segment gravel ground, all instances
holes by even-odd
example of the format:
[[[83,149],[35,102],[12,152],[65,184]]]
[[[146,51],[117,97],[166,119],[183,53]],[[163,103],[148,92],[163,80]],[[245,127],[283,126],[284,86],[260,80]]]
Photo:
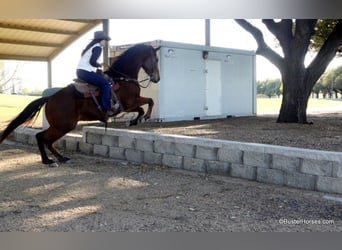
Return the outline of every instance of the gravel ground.
[[[338,232],[342,231],[342,204],[337,195],[329,195],[324,193],[295,189],[232,178],[199,174],[186,171],[164,168],[159,166],[137,165],[81,155],[73,155],[71,163],[62,165],[57,168],[47,168],[41,164],[37,149],[14,144],[0,144],[0,231],[112,231],[137,232],[141,231],[176,232],[220,232],[289,231]]]
[[[277,116],[269,115],[249,117],[235,117],[224,119],[174,122],[160,123],[147,122],[127,129],[147,131],[170,134],[176,134],[209,138],[238,141],[269,144],[332,151],[337,151],[342,152],[342,113],[328,113],[323,114],[308,115],[308,121],[314,123],[311,125],[296,124],[290,123],[276,123]],[[125,128],[125,123],[121,122],[109,123],[109,127],[118,128]]]
[[[213,176],[166,168],[159,166],[137,165],[81,155],[72,155],[73,162],[52,169],[41,165],[37,149],[11,143],[0,144],[0,231],[154,231],[199,232],[302,231],[312,231],[316,232],[327,231],[342,231],[342,198],[338,195],[333,195],[266,184],[228,177]],[[123,122],[109,123],[111,127],[212,138],[335,151],[342,152],[342,113],[313,115],[308,118],[314,125],[286,124],[277,124],[275,116],[241,117],[234,117],[227,119],[161,123],[145,123],[134,127],[126,128]]]

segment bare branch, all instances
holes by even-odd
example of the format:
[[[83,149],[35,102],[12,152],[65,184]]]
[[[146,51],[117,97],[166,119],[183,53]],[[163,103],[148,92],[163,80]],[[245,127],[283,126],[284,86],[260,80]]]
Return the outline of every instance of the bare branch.
[[[315,83],[324,72],[331,61],[336,55],[337,51],[338,53],[338,49],[342,44],[342,20],[339,20],[339,21],[319,51],[317,55],[311,63],[307,68],[307,78],[308,78]]]
[[[263,34],[262,33],[258,28],[254,26],[250,23],[243,19],[235,19],[236,22],[243,28],[251,34],[252,34],[256,41],[258,45],[258,47],[256,53],[261,55],[263,56],[273,63],[278,69],[282,71],[283,67],[283,58],[269,47],[264,40]]]
[[[290,45],[293,36],[292,33],[292,24],[293,24],[291,19],[284,19],[277,23],[272,19],[263,19],[262,21],[271,33],[275,35],[275,36],[278,40],[283,50],[285,56],[289,53]]]

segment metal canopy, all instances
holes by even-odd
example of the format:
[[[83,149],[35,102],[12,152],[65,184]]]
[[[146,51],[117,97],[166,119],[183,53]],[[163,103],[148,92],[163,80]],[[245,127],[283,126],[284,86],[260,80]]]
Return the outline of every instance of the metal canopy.
[[[45,61],[50,62],[62,51],[78,38],[88,31],[101,23],[104,19],[22,19],[0,19],[0,59],[30,60],[35,61]]]

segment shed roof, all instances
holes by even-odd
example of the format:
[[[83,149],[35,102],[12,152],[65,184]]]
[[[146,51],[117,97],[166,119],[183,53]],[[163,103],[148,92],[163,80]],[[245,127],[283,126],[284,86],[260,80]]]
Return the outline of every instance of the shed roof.
[[[62,51],[78,38],[102,22],[102,19],[0,19],[0,59],[30,60],[37,61],[50,61],[53,59]]]

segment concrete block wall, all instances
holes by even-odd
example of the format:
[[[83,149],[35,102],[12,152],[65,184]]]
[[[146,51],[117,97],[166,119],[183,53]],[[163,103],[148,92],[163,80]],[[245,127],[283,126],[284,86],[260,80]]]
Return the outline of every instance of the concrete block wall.
[[[204,173],[236,177],[261,182],[287,186],[302,189],[315,190],[325,192],[342,194],[342,153],[288,147],[210,139],[175,135],[168,135],[129,130],[107,129],[96,127],[84,127],[83,136],[67,135],[60,140],[56,145],[67,153],[75,151],[90,155],[95,155],[138,163],[154,164]],[[18,128],[14,134],[17,141],[27,144],[35,145],[35,134],[38,130]]]

